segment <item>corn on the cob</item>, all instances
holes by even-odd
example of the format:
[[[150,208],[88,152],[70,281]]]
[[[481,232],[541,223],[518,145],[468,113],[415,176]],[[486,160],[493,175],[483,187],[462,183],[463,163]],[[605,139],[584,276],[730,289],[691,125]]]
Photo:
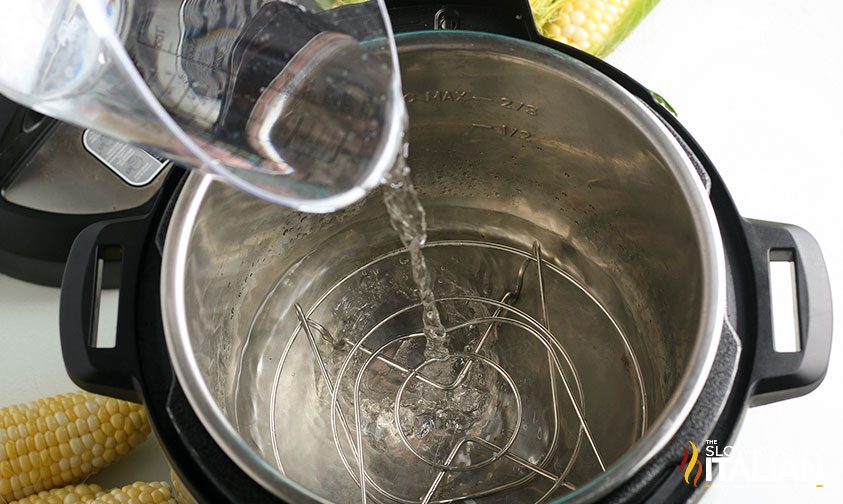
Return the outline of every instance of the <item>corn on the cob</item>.
[[[609,53],[638,23],[654,6],[659,0],[530,0],[537,26],[542,34],[553,39],[579,48],[597,56],[602,57]]]
[[[153,503],[178,504],[168,483],[149,483],[137,482],[131,485],[105,492],[99,485],[87,484],[70,485],[65,487],[48,491],[43,491],[36,494],[11,503],[12,504],[60,504],[77,503],[100,504],[130,504]]]
[[[80,481],[106,466],[144,440],[150,431],[143,406],[82,392],[78,392],[42,399],[28,404],[8,407],[0,409],[0,502],[18,499],[43,491]]]
[[[170,475],[171,477],[173,492],[175,497],[179,504],[197,504],[197,502],[189,492],[179,478],[175,471],[171,469]]]

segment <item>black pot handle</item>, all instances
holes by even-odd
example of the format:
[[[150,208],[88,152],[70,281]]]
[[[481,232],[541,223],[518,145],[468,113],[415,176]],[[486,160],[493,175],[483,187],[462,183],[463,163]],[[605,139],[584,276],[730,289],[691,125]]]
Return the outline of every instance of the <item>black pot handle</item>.
[[[73,244],[66,265],[62,286],[60,306],[60,329],[62,350],[66,369],[72,381],[82,388],[94,393],[136,402],[141,402],[135,386],[138,367],[134,345],[135,309],[135,291],[144,244],[150,224],[147,216],[95,223],[82,231]],[[98,313],[103,271],[107,264],[113,267],[118,259],[120,270],[119,301],[115,345],[111,348],[97,348],[96,343],[98,335]]]
[[[829,364],[832,336],[832,301],[828,274],[821,250],[815,239],[805,230],[793,225],[751,220],[745,220],[745,226],[752,251],[752,260],[756,278],[758,323],[758,336],[752,377],[753,393],[750,405],[756,406],[802,396],[816,389],[824,378]],[[795,290],[798,321],[799,351],[785,353],[776,351],[774,347],[770,271],[770,260],[788,260],[793,262],[795,269]]]

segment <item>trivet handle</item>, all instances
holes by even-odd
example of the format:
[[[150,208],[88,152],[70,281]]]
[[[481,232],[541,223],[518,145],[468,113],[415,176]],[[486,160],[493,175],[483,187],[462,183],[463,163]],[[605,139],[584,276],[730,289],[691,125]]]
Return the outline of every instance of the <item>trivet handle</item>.
[[[816,240],[805,230],[793,225],[751,220],[746,220],[746,229],[750,244],[757,296],[757,342],[752,376],[753,396],[749,405],[756,406],[802,396],[814,390],[824,379],[829,364],[832,336],[832,302],[829,279],[823,255]],[[770,276],[770,263],[777,260],[793,262],[795,277],[796,313],[798,317],[799,350],[795,352],[777,352],[774,347],[772,294]]]

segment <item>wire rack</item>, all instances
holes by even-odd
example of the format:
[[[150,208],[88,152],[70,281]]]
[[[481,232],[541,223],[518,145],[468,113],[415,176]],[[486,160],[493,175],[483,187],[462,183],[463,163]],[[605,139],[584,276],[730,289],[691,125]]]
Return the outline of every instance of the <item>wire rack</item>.
[[[359,502],[396,502],[408,504],[443,503],[489,496],[526,486],[538,478],[546,480],[544,494],[535,501],[540,502],[563,491],[574,491],[577,487],[567,479],[584,445],[592,453],[601,471],[607,467],[600,448],[600,440],[595,438],[584,412],[585,396],[579,374],[571,357],[551,331],[545,289],[546,274],[563,274],[543,259],[541,245],[535,241],[530,253],[487,242],[450,242],[448,246],[480,246],[520,255],[524,259],[513,277],[512,286],[498,299],[467,295],[437,298],[437,304],[472,303],[486,307],[488,316],[475,317],[446,328],[447,334],[466,328],[483,328],[481,337],[463,352],[452,353],[448,358],[462,366],[454,379],[442,383],[429,372],[440,359],[428,359],[413,367],[389,355],[399,344],[425,338],[422,332],[398,336],[380,345],[374,344],[373,334],[395,318],[420,308],[420,304],[411,304],[391,313],[375,324],[357,342],[336,336],[312,316],[317,306],[325,300],[336,285],[326,293],[307,311],[299,304],[294,305],[298,322],[293,338],[303,333],[330,397],[330,424],[334,445],[345,468],[360,490]],[[421,384],[442,391],[454,391],[463,386],[471,370],[479,366],[487,368],[509,389],[515,422],[505,439],[493,440],[468,434],[456,439],[447,456],[438,460],[422,452],[408,438],[400,413],[402,398],[411,384]],[[436,471],[424,495],[399,495],[385,488],[371,472],[367,462],[361,418],[361,384],[375,363],[386,366],[404,377],[393,399],[395,427],[407,453]],[[534,462],[512,450],[521,430],[524,395],[508,371],[487,355],[494,331],[502,327],[538,342],[546,355],[548,370],[546,380],[552,396],[552,417],[550,439],[546,451]],[[471,472],[494,470],[495,464],[512,464],[525,470],[523,475],[505,483],[493,484],[457,494],[442,491],[443,481],[447,476],[456,477]],[[560,398],[570,404],[578,430],[569,458],[560,471],[551,469],[551,462],[560,446]],[[525,278],[530,270],[534,270],[540,303],[538,319],[515,305],[523,293]],[[319,346],[319,339],[336,352],[344,352],[344,360],[333,378]],[[624,337],[641,393],[642,431],[646,423],[646,410],[640,370],[635,355]],[[488,453],[487,457],[466,463],[458,460],[458,453],[470,446]],[[343,407],[340,397],[340,384],[349,384],[354,402]],[[273,449],[278,466],[283,469],[283,461],[276,443],[276,427],[274,416],[271,422]],[[291,345],[287,345],[278,367],[275,386],[286,362]],[[377,262],[402,252],[396,251],[376,259],[356,271],[363,271]],[[358,360],[364,361],[355,371],[352,363]],[[442,246],[443,241],[428,246]],[[279,395],[273,390],[273,401]]]

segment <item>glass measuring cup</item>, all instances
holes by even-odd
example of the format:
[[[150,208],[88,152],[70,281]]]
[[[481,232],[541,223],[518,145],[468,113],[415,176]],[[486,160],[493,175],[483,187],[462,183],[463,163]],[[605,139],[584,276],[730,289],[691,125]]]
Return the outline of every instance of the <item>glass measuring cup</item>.
[[[395,159],[401,145],[405,119],[395,47],[383,0],[373,0],[335,7],[336,0],[37,0],[29,2],[4,2],[4,15],[0,21],[0,45],[5,51],[0,63],[0,92],[40,112],[158,152],[192,167],[218,175],[228,182],[259,197],[303,211],[328,212],[352,204],[378,184]]]

